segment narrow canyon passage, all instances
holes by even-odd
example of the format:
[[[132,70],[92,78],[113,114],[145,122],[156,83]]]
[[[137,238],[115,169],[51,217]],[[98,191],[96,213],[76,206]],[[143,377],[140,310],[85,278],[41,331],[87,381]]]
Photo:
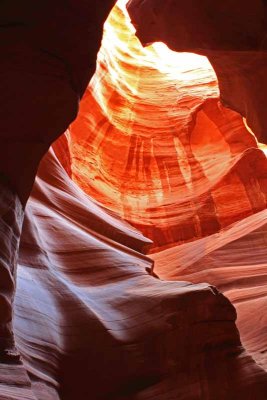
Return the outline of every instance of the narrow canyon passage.
[[[135,30],[125,9],[125,1],[120,1],[106,23],[104,37],[98,59],[97,70],[82,102],[79,116],[68,132],[71,177],[87,194],[131,224],[153,241],[150,251],[155,262],[155,271],[162,279],[185,280],[196,283],[207,282],[215,285],[221,290],[237,305],[238,321],[242,337],[248,348],[261,364],[267,367],[266,290],[266,186],[267,161],[262,147],[251,132],[240,115],[220,103],[217,77],[211,65],[206,57],[190,53],[177,53],[170,50],[162,42],[144,48],[135,35]]]
[[[160,41],[145,47],[141,46],[160,35],[163,21],[166,32],[174,28],[164,20],[157,20],[159,2],[133,0],[127,5],[134,22],[139,21],[140,15],[156,16],[150,38],[146,38],[146,22],[136,32],[126,8],[127,0],[119,0],[106,21],[95,73],[82,99],[78,116],[68,129],[52,146],[41,162],[25,215],[19,253],[14,319],[16,343],[23,360],[22,366],[0,366],[0,400],[15,400],[263,400],[267,399],[267,228],[267,167],[266,148],[253,133],[261,140],[261,118],[253,118],[233,101],[234,106],[225,101],[229,94],[228,80],[223,80],[219,56],[171,50]],[[173,1],[166,1],[163,16],[170,18]],[[10,229],[16,225],[16,218],[8,222]]]

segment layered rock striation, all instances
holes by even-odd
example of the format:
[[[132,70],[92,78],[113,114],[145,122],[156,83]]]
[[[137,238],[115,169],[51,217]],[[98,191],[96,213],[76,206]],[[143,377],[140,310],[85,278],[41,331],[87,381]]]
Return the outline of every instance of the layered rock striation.
[[[16,343],[23,357],[23,363],[31,378],[31,393],[38,399],[102,399],[165,399],[170,397],[190,399],[263,399],[266,393],[267,378],[265,373],[243,349],[235,323],[236,313],[230,302],[210,284],[194,284],[184,281],[159,280],[151,275],[152,260],[140,252],[150,243],[141,234],[105,211],[73,183],[52,151],[42,162],[27,210],[20,250],[15,316]]]
[[[70,130],[69,143],[73,179],[90,195],[134,225],[153,241],[155,249],[160,247],[188,241],[215,233],[226,226],[266,207],[266,159],[255,138],[246,128],[240,115],[222,105],[219,100],[219,87],[213,68],[205,57],[187,53],[174,53],[159,43],[144,49],[135,35],[122,1],[115,9],[106,23],[104,37],[98,59],[97,71],[83,99],[79,115]],[[236,191],[236,196],[232,197],[232,190]]]
[[[126,9],[126,0],[117,3],[106,23],[96,71],[81,102],[78,118],[52,147],[42,160],[26,211],[20,244],[14,322],[16,344],[22,356],[22,365],[0,364],[0,399],[69,400],[165,400],[169,399],[202,400],[266,400],[267,394],[265,309],[266,303],[266,183],[267,163],[264,146],[258,143],[250,128],[260,137],[264,131],[262,112],[252,95],[249,103],[250,84],[238,98],[238,87],[243,86],[243,73],[237,68],[239,84],[231,86],[231,67],[225,80],[220,76],[221,61],[239,51],[242,56],[252,53],[265,32],[262,1],[243,5],[244,18],[234,25],[240,4],[231,0],[218,8],[210,1],[202,5],[189,1],[178,9],[178,2],[129,1],[128,8],[143,44],[164,40],[173,50],[197,52],[203,54],[175,53],[159,42],[144,49],[137,38]],[[97,30],[94,43],[88,41],[86,12],[90,12],[90,24],[95,13],[84,7],[79,27],[84,35],[78,48],[81,59],[70,59],[72,40],[64,42],[60,55],[78,76],[92,75],[94,58],[102,32]],[[7,232],[15,237],[0,248],[1,260],[13,261],[10,244],[17,244],[17,232],[23,211],[17,194],[4,182],[1,193],[8,198],[15,218],[7,218],[2,211]],[[37,14],[48,22],[49,30],[42,23],[36,37],[45,41],[53,52],[64,36],[78,40],[75,24],[59,32],[50,15]],[[60,128],[74,117],[67,106],[61,115]],[[42,144],[36,159],[59,133],[57,128],[49,140]],[[70,85],[83,92],[85,82],[75,79]],[[83,50],[85,44],[92,50],[91,68]],[[66,96],[66,105],[71,97],[57,91],[55,98]],[[262,82],[263,63],[255,82]],[[8,291],[2,290],[0,300],[10,297]],[[61,6],[57,3],[56,15],[61,16]],[[226,99],[233,87],[232,103]],[[105,15],[111,3],[100,11]],[[68,9],[66,21],[72,20]],[[251,80],[246,69],[246,83]],[[224,25],[231,27],[228,35]],[[244,113],[239,101],[247,108]],[[24,10],[17,8],[19,17]]]

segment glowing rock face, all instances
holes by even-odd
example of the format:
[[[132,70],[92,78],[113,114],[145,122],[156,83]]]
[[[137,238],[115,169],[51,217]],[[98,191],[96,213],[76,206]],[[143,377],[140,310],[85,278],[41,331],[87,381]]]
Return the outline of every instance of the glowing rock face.
[[[239,115],[222,107],[218,100],[218,87],[214,72],[205,58],[191,55],[170,53],[163,44],[143,49],[135,37],[122,9],[125,2],[121,2],[115,9],[106,25],[106,31],[96,73],[83,101],[80,116],[69,132],[58,141],[42,162],[27,209],[20,248],[15,313],[16,342],[23,356],[21,375],[13,367],[10,378],[5,365],[0,371],[0,396],[16,399],[68,400],[85,399],[143,400],[172,398],[266,400],[267,375],[242,348],[235,324],[236,312],[230,302],[213,287],[202,280],[217,284],[239,308],[238,320],[244,342],[262,365],[266,365],[265,313],[259,312],[266,303],[267,286],[262,284],[265,274],[266,248],[265,227],[266,211],[258,212],[266,207],[266,159],[253,136],[245,127]],[[155,240],[154,254],[147,258],[143,253],[151,242],[122,219],[127,219]],[[155,279],[150,272],[154,262],[156,271],[162,279]],[[71,177],[89,194],[91,199],[72,181]],[[16,218],[9,218],[9,229],[16,223]]]
[[[72,177],[88,194],[138,228],[154,242],[154,247],[168,246],[209,235],[226,226],[266,207],[266,185],[262,178],[267,168],[265,157],[257,147],[257,142],[245,127],[241,117],[236,113],[223,107],[218,100],[219,92],[216,76],[207,58],[189,53],[177,53],[170,51],[164,44],[158,43],[144,49],[136,37],[125,8],[125,0],[117,4],[106,23],[102,46],[98,59],[97,71],[83,99],[79,116],[71,128],[69,146],[72,165]],[[250,166],[254,159],[258,160],[253,171]]]
[[[266,18],[267,14],[267,5],[265,1],[259,0],[252,2],[248,0],[230,0],[226,2],[221,2],[209,0],[198,1],[192,0],[181,2],[174,0],[129,0],[127,7],[132,20],[137,29],[137,35],[143,44],[147,44],[157,41],[162,41],[175,51],[189,51],[208,56],[216,72],[220,85],[221,97],[224,103],[244,116],[261,142],[267,143],[267,127],[265,113],[267,102],[266,94],[267,40]]]

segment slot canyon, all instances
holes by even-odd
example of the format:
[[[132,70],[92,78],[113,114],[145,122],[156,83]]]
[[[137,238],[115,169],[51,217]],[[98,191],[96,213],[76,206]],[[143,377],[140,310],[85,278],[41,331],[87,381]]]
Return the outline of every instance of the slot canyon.
[[[0,400],[267,400],[267,131],[267,1],[231,0],[224,1],[198,0],[57,0],[37,1],[3,0],[0,4],[1,53],[0,163]]]

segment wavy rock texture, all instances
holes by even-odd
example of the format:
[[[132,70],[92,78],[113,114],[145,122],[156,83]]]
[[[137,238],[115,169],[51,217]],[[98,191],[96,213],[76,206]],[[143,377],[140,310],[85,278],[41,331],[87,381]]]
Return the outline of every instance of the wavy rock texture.
[[[70,129],[69,142],[71,170],[71,176],[86,192],[136,227],[153,240],[155,271],[161,278],[176,280],[184,279],[198,283],[207,281],[219,286],[236,305],[238,310],[238,323],[244,343],[259,363],[265,367],[266,336],[264,311],[266,300],[264,288],[265,265],[264,232],[258,233],[258,241],[251,241],[251,236],[256,224],[262,226],[264,219],[261,210],[266,210],[266,179],[267,163],[263,149],[247,129],[241,116],[220,103],[218,85],[215,73],[206,58],[189,54],[175,54],[158,44],[143,49],[135,36],[124,9],[124,1],[113,13],[106,24],[106,31],[99,56],[97,71],[83,100],[79,117]],[[240,238],[245,234],[240,227],[248,232],[247,255],[253,252],[254,242],[261,259],[242,258],[244,245]],[[199,273],[197,265],[188,263],[180,262],[182,248],[190,261],[195,253],[200,256],[203,273]],[[216,278],[218,269],[232,290],[220,285]],[[216,265],[217,253],[225,253],[229,263],[226,270],[220,256]],[[213,264],[209,265],[210,249],[217,245]],[[260,320],[258,324],[254,322],[254,311],[259,305]],[[252,320],[253,330],[247,318],[253,314]],[[239,231],[237,247],[235,230]],[[224,238],[230,232],[226,246]],[[177,263],[182,266],[182,274],[177,267]],[[239,259],[241,266],[236,263],[240,251]],[[242,260],[246,267],[243,273]],[[231,262],[229,255],[234,251]]]
[[[265,400],[267,396],[265,308],[266,300],[265,230],[266,218],[266,179],[267,163],[264,150],[246,127],[241,116],[220,104],[218,83],[214,71],[206,58],[196,55],[171,53],[165,46],[157,44],[143,50],[125,12],[125,1],[120,1],[113,11],[106,25],[96,73],[84,97],[78,118],[68,131],[53,147],[41,163],[31,198],[27,207],[20,248],[15,313],[16,342],[23,357],[23,366],[0,368],[0,399],[77,400],[149,400],[183,399],[188,400]],[[242,345],[236,325],[236,311],[227,297],[236,305]],[[259,364],[243,349],[243,343]],[[225,298],[213,285],[225,292]],[[152,275],[154,270],[161,280]],[[151,247],[151,255],[145,255]]]
[[[196,283],[204,281],[211,282],[229,298],[236,307],[238,318],[237,322],[243,343],[259,364],[266,368],[267,363],[266,320],[265,315],[267,288],[266,283],[266,220],[267,214],[265,210],[236,223],[212,236],[156,253],[152,257],[155,262],[155,272],[163,279],[172,280],[183,279]]]
[[[243,342],[260,364],[266,366],[266,323],[264,310],[266,306],[266,273],[265,230],[266,206],[262,207],[264,211],[257,213],[256,198],[262,197],[263,203],[266,196],[266,160],[263,153],[265,146],[253,146],[237,157],[233,168],[227,172],[227,186],[219,189],[220,197],[216,213],[223,214],[230,224],[223,224],[223,229],[209,237],[155,254],[153,258],[156,262],[156,271],[163,279],[188,279],[194,282],[205,280],[211,282],[226,294],[236,306],[238,313],[238,322]],[[220,89],[220,97],[223,103],[242,114],[259,139],[266,142],[266,119],[264,115],[266,100],[265,82],[266,60],[266,2],[258,1],[253,4],[248,2],[231,1],[224,3],[206,1],[199,3],[192,1],[182,4],[171,0],[164,2],[131,0],[128,5],[128,10],[136,27],[138,36],[144,45],[157,40],[162,40],[176,51],[191,50],[207,56],[215,69]],[[245,203],[240,198],[240,186],[236,179],[237,175],[244,188],[247,198],[251,204],[252,216],[247,216],[239,222],[235,223],[235,217],[246,208]],[[239,202],[239,207],[235,208],[232,193]],[[259,189],[252,195],[255,182]],[[210,158],[207,151],[206,160]],[[194,8],[194,13],[189,12]]]
[[[20,251],[15,316],[16,342],[23,356],[24,366],[31,378],[31,393],[16,392],[16,399],[32,398],[45,399],[147,399],[152,397],[156,399],[177,398],[194,399],[263,399],[266,392],[267,376],[242,349],[235,323],[236,313],[231,303],[208,284],[162,281],[149,275],[153,261],[135,250],[147,246],[148,240],[126,224],[110,215],[81,191],[71,180],[52,151],[42,162],[27,211]],[[6,395],[11,391],[7,384],[8,390],[0,393]],[[223,387],[218,394],[218,386]]]
[[[144,49],[136,37],[121,3],[121,8],[117,7],[106,24],[106,31],[99,56],[97,71],[84,97],[78,118],[71,128],[69,143],[73,179],[90,195],[134,225],[153,241],[155,249],[187,241],[212,234],[232,223],[266,207],[266,186],[264,178],[267,166],[266,160],[255,139],[247,130],[240,115],[222,106],[218,100],[219,92],[215,74],[207,59],[198,55],[173,53],[160,44]],[[236,196],[232,198],[232,190],[236,191]]]

